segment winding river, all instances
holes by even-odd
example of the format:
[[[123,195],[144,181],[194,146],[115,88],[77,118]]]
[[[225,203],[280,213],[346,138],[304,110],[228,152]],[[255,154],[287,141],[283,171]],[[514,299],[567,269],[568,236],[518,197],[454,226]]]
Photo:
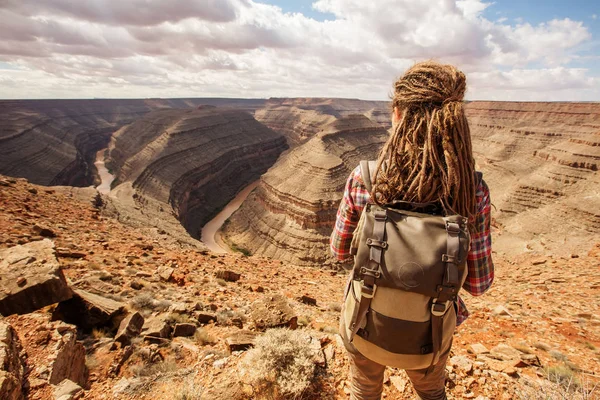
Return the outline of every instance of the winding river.
[[[108,170],[105,165],[104,159],[107,148],[102,150],[98,151],[94,165],[96,166],[100,178],[101,184],[95,188],[102,194],[108,194],[111,189],[111,185],[115,178]]]
[[[253,189],[258,185],[260,180],[257,180],[246,187],[236,195],[236,197],[227,204],[224,209],[220,212],[202,228],[201,235],[201,241],[212,251],[218,253],[225,253],[230,251],[226,244],[219,238],[219,231],[225,222],[240,206]]]
[[[226,244],[219,238],[219,231],[225,222],[240,206],[249,194],[259,184],[259,179],[247,186],[241,191],[210,221],[202,227],[201,236],[201,241],[212,251],[218,253],[226,253],[230,251]],[[108,194],[111,190],[111,185],[115,178],[107,169],[104,162],[105,152],[109,149],[98,150],[95,163],[101,182],[96,188],[101,194]]]

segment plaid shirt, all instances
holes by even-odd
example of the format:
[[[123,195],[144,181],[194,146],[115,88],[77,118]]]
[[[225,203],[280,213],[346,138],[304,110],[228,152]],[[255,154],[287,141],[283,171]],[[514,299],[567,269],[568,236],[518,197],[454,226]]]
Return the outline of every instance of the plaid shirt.
[[[491,206],[489,189],[482,179],[476,192],[478,210],[475,223],[479,232],[471,234],[470,250],[467,258],[468,274],[463,288],[472,295],[479,296],[488,290],[494,280],[494,268],[491,255],[491,234],[490,230],[491,214]],[[343,198],[338,209],[335,227],[331,236],[330,243],[332,253],[339,261],[346,261],[351,257],[350,250],[351,241],[360,216],[365,206],[370,200],[370,196],[364,184],[359,166],[351,174],[347,181]],[[459,325],[468,317],[469,313],[464,302],[459,296],[457,307],[457,325]]]

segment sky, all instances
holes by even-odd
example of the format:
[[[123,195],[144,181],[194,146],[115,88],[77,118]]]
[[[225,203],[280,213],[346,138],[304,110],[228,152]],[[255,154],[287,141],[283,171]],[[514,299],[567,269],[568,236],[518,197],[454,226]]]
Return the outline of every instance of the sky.
[[[394,81],[416,62],[431,59],[455,65],[467,74],[467,100],[545,101],[600,101],[600,6],[597,1],[449,0],[171,0],[0,0],[0,99],[73,98],[218,97],[253,98],[286,97],[338,97],[387,101]]]

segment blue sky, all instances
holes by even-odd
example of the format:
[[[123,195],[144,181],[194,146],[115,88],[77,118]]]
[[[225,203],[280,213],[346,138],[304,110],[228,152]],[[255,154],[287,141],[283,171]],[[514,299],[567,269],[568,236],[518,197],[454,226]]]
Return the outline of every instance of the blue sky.
[[[431,58],[456,65],[468,75],[467,99],[511,100],[600,101],[600,7],[597,1],[572,0],[568,1],[402,0],[171,0],[77,0],[0,0],[0,98],[179,97],[344,97],[386,100],[392,81],[415,62]]]

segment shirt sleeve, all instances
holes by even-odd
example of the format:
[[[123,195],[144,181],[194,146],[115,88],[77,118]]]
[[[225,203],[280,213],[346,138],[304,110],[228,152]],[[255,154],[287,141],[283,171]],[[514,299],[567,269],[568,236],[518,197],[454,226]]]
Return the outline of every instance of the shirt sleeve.
[[[478,206],[478,211],[475,222],[476,227],[476,231],[471,234],[470,248],[467,259],[468,273],[463,288],[472,295],[477,296],[481,295],[487,291],[492,284],[494,277],[494,267],[492,259],[491,221],[491,204],[489,188],[486,183],[482,180],[477,190]]]
[[[330,247],[332,255],[338,260],[345,261],[351,258],[350,248],[354,231],[358,223],[361,213],[369,199],[369,194],[362,180],[359,165],[350,175],[346,183],[343,197],[340,203],[336,216],[336,222],[330,240]]]

